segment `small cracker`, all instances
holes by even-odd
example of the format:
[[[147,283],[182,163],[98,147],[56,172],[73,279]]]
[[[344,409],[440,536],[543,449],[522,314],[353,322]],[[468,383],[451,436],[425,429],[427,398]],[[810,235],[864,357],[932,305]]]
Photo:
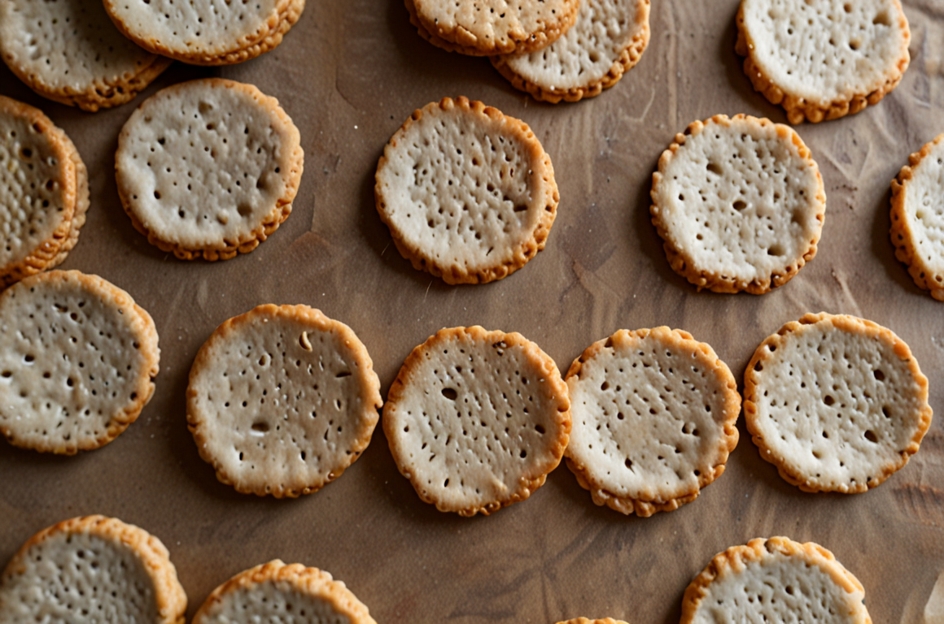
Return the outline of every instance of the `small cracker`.
[[[330,574],[313,567],[306,567],[300,564],[285,564],[277,559],[238,574],[212,592],[194,616],[191,624],[224,624],[247,621],[271,622],[294,621],[358,624],[376,624],[365,605],[340,581],[333,580]]]
[[[815,255],[824,220],[826,199],[819,168],[798,134],[788,126],[741,114],[731,118],[719,114],[703,122],[693,122],[662,155],[653,176],[651,214],[672,268],[697,287],[725,293],[744,291],[760,295],[786,283]]]
[[[214,466],[219,480],[244,493],[291,497],[314,492],[341,475],[367,447],[379,417],[378,410],[382,405],[378,380],[365,347],[349,327],[307,306],[270,305],[262,305],[219,326],[201,348],[192,367],[187,394],[187,422],[203,459]]]
[[[43,530],[28,540],[13,557],[0,578],[0,620],[7,622],[83,622],[87,624],[129,622],[156,624],[184,624],[187,599],[165,546],[155,537],[137,527],[113,518],[95,515],[70,519]]]
[[[134,422],[153,394],[159,359],[158,338],[152,319],[126,292],[99,277],[78,272],[56,270],[35,275],[21,281],[0,294],[0,431],[15,446],[60,454],[73,454],[80,450],[96,449],[110,442]]]
[[[931,423],[932,411],[928,403],[928,383],[907,345],[890,330],[875,323],[850,315],[807,314],[797,322],[789,322],[759,345],[746,369],[744,387],[744,419],[762,458],[776,466],[781,477],[806,492],[831,491],[856,494],[876,486],[905,465],[918,448]]]
[[[647,517],[659,511],[671,511],[695,499],[703,488],[724,472],[726,459],[739,441],[735,424],[740,411],[740,397],[733,374],[708,345],[697,341],[687,332],[662,327],[632,331],[622,330],[593,344],[571,366],[566,377],[571,401],[572,431],[566,452],[567,464],[582,487],[590,491],[594,502],[624,513]]]
[[[383,428],[399,471],[410,480],[421,499],[443,511],[456,512],[462,516],[487,515],[530,496],[560,462],[567,443],[571,424],[567,389],[553,360],[520,334],[486,330],[477,326],[442,329],[410,353],[390,389],[383,413]]]
[[[744,58],[744,70],[757,90],[771,102],[784,108],[791,124],[798,124],[806,120],[816,123],[859,112],[869,105],[875,105],[898,84],[910,61],[909,50],[910,32],[907,19],[898,0],[809,0],[805,2],[791,2],[784,0],[742,0],[737,18],[738,36],[735,51]]]
[[[622,620],[617,620],[609,617],[600,619],[590,619],[583,617],[579,617],[556,623],[559,624],[626,624],[628,623]]]
[[[648,44],[650,36],[649,17],[651,0],[582,0],[576,23],[554,43],[536,52],[506,56],[494,56],[490,59],[495,68],[518,89],[529,93],[538,100],[557,103],[563,100],[574,102],[597,95],[616,84],[624,74],[637,64]]]
[[[928,290],[934,299],[944,302],[944,238],[941,234],[944,230],[944,133],[910,156],[908,165],[904,166],[891,184],[891,237],[898,260],[908,265],[909,273],[920,288]]]
[[[528,125],[480,102],[461,97],[455,100],[448,98],[415,111],[389,141],[377,166],[375,192],[377,211],[389,228],[399,252],[418,269],[425,270],[449,283],[485,283],[503,278],[522,267],[543,248],[556,215],[559,196],[551,160]]]
[[[797,543],[785,537],[772,537],[768,539],[753,539],[745,545],[732,547],[714,557],[709,564],[688,586],[683,597],[681,624],[713,624],[717,622],[828,622],[835,624],[872,624],[864,603],[865,592],[859,581],[837,561],[831,552],[815,543]]]
[[[183,259],[225,260],[253,250],[279,227],[290,213],[302,174],[304,156],[297,128],[273,98],[265,95],[252,85],[210,77],[165,88],[141,104],[125,124],[120,135],[116,161],[117,187],[124,207],[136,229],[147,237],[150,243]]]

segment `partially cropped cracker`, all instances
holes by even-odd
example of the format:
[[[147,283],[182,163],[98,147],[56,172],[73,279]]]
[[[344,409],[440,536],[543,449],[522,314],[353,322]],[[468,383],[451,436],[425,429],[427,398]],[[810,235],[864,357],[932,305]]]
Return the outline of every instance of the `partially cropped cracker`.
[[[228,624],[234,622],[296,622],[366,624],[376,624],[365,605],[340,581],[334,580],[330,574],[313,567],[306,567],[300,564],[285,564],[278,559],[241,572],[213,591],[194,616],[191,624]]]
[[[239,492],[292,497],[316,491],[342,474],[367,447],[380,414],[379,382],[365,347],[350,328],[305,305],[280,306],[268,304],[224,322],[201,348],[191,369],[187,407],[188,423],[202,458],[213,465],[220,481],[234,486]]]
[[[776,466],[781,477],[805,491],[862,492],[876,486],[905,465],[918,448],[931,423],[932,411],[928,403],[928,383],[907,345],[889,329],[855,316],[821,314],[807,314],[797,322],[789,322],[757,348],[746,370],[744,386],[744,419],[762,458]]]
[[[719,622],[828,622],[834,624],[872,624],[864,602],[865,592],[860,582],[826,549],[814,543],[798,543],[784,537],[773,537],[768,539],[753,539],[745,545],[732,547],[714,557],[707,567],[693,580],[686,590],[683,598],[681,624],[713,624]]]
[[[805,2],[786,0],[742,0],[737,18],[738,34],[736,50],[744,58],[744,70],[757,90],[771,102],[784,108],[790,123],[797,124],[807,120],[815,123],[857,113],[869,105],[875,105],[898,84],[910,61],[909,50],[910,32],[907,19],[898,0],[809,0]]]
[[[164,89],[142,103],[123,127],[115,160],[119,196],[136,229],[147,236],[150,243],[183,259],[225,260],[251,251],[274,232],[290,213],[302,174],[304,157],[298,130],[274,98],[262,94],[255,86],[212,77],[180,84]]]
[[[114,23],[124,35],[146,50],[187,63],[201,65],[229,65],[249,60],[278,46],[283,37],[298,20],[305,7],[305,0],[257,0],[253,2],[217,2],[210,0],[104,0],[104,6]]]
[[[456,512],[464,516],[487,515],[503,507],[528,498],[545,480],[548,473],[558,466],[567,443],[571,424],[567,389],[553,360],[520,334],[486,330],[475,326],[442,329],[411,352],[390,389],[383,416],[384,432],[400,472],[410,480],[421,499],[444,511]]]
[[[579,617],[557,623],[559,624],[628,624],[622,620],[616,620],[612,618],[590,619],[583,617]]]
[[[126,292],[99,277],[74,271],[49,271],[23,280],[0,294],[0,431],[14,445],[39,451],[66,454],[99,448],[111,441],[135,420],[152,395],[159,364],[158,338],[152,319]]]
[[[660,157],[658,169],[653,175],[651,215],[672,268],[700,289],[729,293],[743,291],[760,295],[789,281],[815,255],[824,220],[826,201],[821,174],[806,145],[790,127],[745,115],[717,115],[703,122],[693,122]]]
[[[891,184],[892,193],[891,206],[891,237],[898,260],[908,265],[909,272],[917,285],[926,290],[937,300],[944,301],[944,220],[944,134],[941,134],[909,157],[909,164],[903,167],[897,177]]]
[[[455,100],[447,98],[416,111],[389,141],[377,166],[375,192],[377,210],[389,229],[399,252],[414,265],[450,283],[483,283],[501,279],[525,265],[545,244],[558,207],[559,195],[551,160],[528,125],[480,102],[461,97]]]
[[[571,366],[566,378],[569,389],[573,425],[566,453],[567,464],[582,487],[590,491],[594,502],[621,512],[646,517],[660,511],[671,511],[695,499],[703,488],[724,472],[727,457],[737,444],[738,434],[735,424],[740,410],[740,398],[733,375],[708,344],[696,341],[688,332],[659,327],[632,331],[622,330],[590,346]]]
[[[112,518],[96,515],[65,520],[31,537],[12,558],[0,578],[0,621],[11,623],[42,622],[48,624],[113,624],[119,622],[145,624],[184,624],[187,599],[165,546],[155,537],[137,527]]]
[[[171,60],[147,52],[123,36],[110,20],[101,3],[82,0],[59,0],[55,2],[24,0],[0,0],[0,55],[13,72],[37,93],[54,101],[92,111],[119,105],[132,99],[168,67]]]
[[[649,20],[650,0],[582,0],[576,23],[559,39],[545,48],[531,53],[491,57],[491,61],[498,71],[518,89],[529,93],[538,100],[557,103],[563,100],[574,102],[587,97],[593,97],[616,84],[625,73],[637,64],[648,44],[650,36]]]
[[[460,0],[406,0],[407,7],[422,36],[432,43],[450,51],[482,56],[498,54],[527,53],[543,48],[556,40],[575,23],[581,0]]]

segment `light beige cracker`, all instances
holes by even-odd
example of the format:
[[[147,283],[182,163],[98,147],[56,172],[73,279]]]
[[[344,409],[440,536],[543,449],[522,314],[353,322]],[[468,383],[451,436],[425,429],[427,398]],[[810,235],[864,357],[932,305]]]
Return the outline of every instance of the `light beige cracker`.
[[[461,97],[455,100],[447,98],[416,111],[389,141],[377,166],[375,192],[377,209],[401,254],[416,267],[441,278],[448,283],[483,283],[501,279],[522,267],[543,248],[555,218],[559,197],[551,160],[528,125],[480,102]]]
[[[225,260],[253,250],[279,227],[290,213],[302,174],[304,156],[297,128],[275,100],[253,86],[224,79],[210,78],[175,85],[163,90],[142,103],[125,124],[120,135],[115,167],[120,198],[136,229],[147,236],[150,243],[183,259]]]
[[[559,463],[567,443],[571,424],[567,389],[553,360],[520,334],[491,331],[475,326],[442,329],[410,353],[390,389],[383,416],[384,432],[400,472],[410,480],[421,499],[443,511],[456,512],[463,516],[487,515],[530,496]]]
[[[686,590],[683,598],[681,624],[713,624],[717,622],[829,622],[833,624],[872,624],[864,603],[865,593],[860,582],[826,549],[814,543],[797,543],[785,537],[772,537],[768,539],[753,539],[745,545],[732,547],[714,557],[707,567],[693,580]]]
[[[760,295],[789,281],[815,255],[824,220],[826,199],[819,169],[805,144],[791,127],[744,115],[717,115],[703,122],[697,121],[675,137],[675,142],[663,153],[653,177],[651,215],[672,268],[698,288],[727,293],[743,291]]]
[[[735,51],[744,58],[744,70],[757,90],[771,102],[784,108],[790,123],[797,124],[807,120],[815,123],[857,113],[869,105],[875,105],[898,84],[910,61],[909,50],[910,32],[907,19],[898,0],[742,0],[737,18],[738,36]]]
[[[890,330],[875,323],[850,315],[807,314],[797,322],[789,322],[757,348],[746,370],[744,386],[744,419],[762,458],[776,466],[781,477],[805,491],[862,492],[876,486],[905,465],[918,448],[931,423],[932,411],[928,403],[928,383],[907,345]]]
[[[340,581],[334,580],[330,574],[313,567],[306,567],[300,564],[285,564],[278,559],[240,573],[213,591],[194,616],[191,624],[228,624],[234,622],[296,622],[362,624],[376,624],[365,605]]]
[[[244,62],[277,47],[304,10],[305,0],[256,0],[252,2],[218,2],[211,0],[104,0],[104,7],[119,30],[132,41],[148,51],[187,63],[201,65],[226,65]]]
[[[891,206],[891,237],[898,260],[908,265],[909,273],[920,288],[928,290],[935,299],[944,302],[944,134],[941,134],[909,157],[909,165],[904,166],[891,184],[892,193]]]
[[[199,351],[192,367],[187,394],[187,420],[202,458],[215,467],[218,479],[244,493],[288,498],[314,492],[341,475],[360,455],[368,445],[382,406],[378,379],[366,349],[348,325],[328,318],[319,311],[304,305],[267,305],[259,306],[220,325]]]
[[[498,71],[518,89],[529,93],[538,100],[557,103],[563,100],[574,102],[587,97],[593,97],[616,84],[624,74],[637,64],[648,44],[650,36],[649,20],[650,0],[582,0],[575,25],[556,41],[541,50],[525,54],[494,56],[490,60]]]
[[[151,317],[124,291],[99,277],[78,272],[57,270],[38,274],[23,280],[0,294],[0,431],[14,445],[39,451],[66,454],[98,448],[110,442],[134,422],[153,394],[159,361],[158,337]]]
[[[622,330],[590,346],[571,366],[566,377],[571,401],[572,429],[566,455],[568,465],[582,487],[590,491],[594,502],[621,512],[646,517],[660,511],[671,511],[697,498],[701,490],[724,472],[727,458],[738,442],[736,422],[741,406],[734,376],[709,345],[696,341],[688,332],[659,327],[632,331]]]
[[[10,623],[41,622],[45,624],[113,624],[118,622],[144,624],[184,624],[187,599],[167,550],[160,540],[139,528],[116,519],[97,515],[70,519],[43,530],[28,540],[9,562],[0,579],[0,621]]]
[[[13,72],[37,93],[54,101],[92,111],[119,105],[131,100],[169,66],[171,60],[147,52],[123,36],[114,26],[100,2],[89,2],[85,0],[61,0],[36,2],[31,0],[0,0],[0,55]]]
[[[624,621],[611,618],[594,619],[590,619],[583,617],[577,617],[566,621],[558,622],[558,624],[628,624]]]

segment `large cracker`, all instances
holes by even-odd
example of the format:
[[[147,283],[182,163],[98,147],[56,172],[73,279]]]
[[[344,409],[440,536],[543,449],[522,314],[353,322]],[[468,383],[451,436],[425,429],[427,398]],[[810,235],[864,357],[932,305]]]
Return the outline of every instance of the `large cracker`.
[[[221,324],[199,351],[192,368],[188,390],[187,419],[202,458],[213,465],[220,480],[245,493],[294,497],[316,491],[342,474],[366,448],[379,418],[378,411],[382,404],[378,380],[365,347],[349,327],[307,306],[270,305],[263,305]]]
[[[707,344],[696,341],[688,332],[661,327],[632,331],[621,330],[589,347],[571,366],[566,379],[569,388],[573,426],[566,454],[568,467],[575,473],[581,486],[590,491],[594,502],[621,512],[646,517],[660,511],[671,511],[695,499],[703,488],[724,472],[727,457],[737,444],[738,434],[735,424],[740,410],[740,396],[732,373]]]
[[[155,537],[135,526],[102,516],[86,516],[63,521],[36,534],[26,542],[10,561],[0,578],[0,621],[9,623],[42,622],[46,624],[113,624],[117,623],[158,624],[184,624],[187,599],[165,546]]]
[[[376,624],[365,605],[340,581],[335,581],[328,572],[298,564],[285,564],[278,559],[241,572],[213,591],[194,616],[191,624],[228,624],[234,622],[288,622],[330,624]]]
[[[649,20],[650,0],[582,0],[576,23],[562,37],[542,50],[525,54],[491,57],[491,61],[498,71],[518,89],[529,93],[539,100],[557,103],[563,100],[574,102],[587,97],[593,97],[616,84],[624,74],[639,61],[648,44],[650,36]]]
[[[147,52],[127,39],[117,30],[100,3],[83,0],[60,0],[36,2],[31,0],[1,0],[0,5],[0,55],[13,72],[37,93],[60,103],[77,106],[90,111],[116,106],[132,99],[170,65],[170,60]]]
[[[461,97],[455,100],[447,98],[416,111],[389,141],[377,166],[375,191],[377,211],[388,226],[398,250],[418,269],[423,269],[450,283],[485,283],[505,277],[525,265],[544,245],[556,215],[559,196],[550,158],[528,125],[480,102]]]
[[[746,370],[744,386],[744,418],[763,459],[776,465],[781,477],[805,491],[862,492],[876,486],[905,465],[920,444],[931,423],[932,411],[928,403],[928,383],[907,345],[890,330],[874,323],[850,315],[807,314],[797,322],[788,323],[758,346]]]
[[[256,0],[252,2],[218,2],[211,0],[104,0],[105,9],[123,34],[146,50],[187,63],[201,65],[225,65],[243,62],[275,48],[281,41],[283,36],[298,20],[304,8],[305,0]]]
[[[152,319],[126,292],[99,277],[72,271],[49,271],[23,280],[0,294],[0,430],[12,444],[45,452],[67,454],[98,448],[114,439],[134,421],[153,394],[159,359],[156,331]]]
[[[908,165],[903,167],[897,177],[891,184],[892,193],[891,206],[891,239],[895,247],[896,257],[908,266],[909,272],[917,285],[926,290],[937,300],[944,301],[944,133],[923,146],[919,152],[911,154]]]
[[[814,543],[798,543],[784,537],[773,537],[768,539],[755,539],[742,546],[732,547],[714,557],[707,567],[693,580],[686,590],[683,598],[681,624],[714,624],[718,622],[827,622],[834,624],[872,624],[864,603],[865,592],[859,581],[837,561],[831,552]]]
[[[868,105],[875,105],[898,84],[910,61],[909,50],[910,32],[907,19],[898,0],[742,0],[737,18],[738,34],[736,50],[744,58],[744,70],[757,90],[771,102],[784,108],[791,123],[798,124],[805,120],[819,122],[859,112]]]
[[[815,255],[824,220],[826,198],[818,167],[805,144],[791,127],[744,115],[717,115],[703,122],[693,122],[663,154],[653,175],[651,215],[672,268],[698,287],[718,292],[747,292],[760,295],[789,281]]]
[[[571,424],[567,389],[553,360],[520,334],[486,330],[477,326],[442,329],[412,351],[390,388],[383,415],[383,426],[391,451],[401,473],[410,480],[421,499],[436,506],[439,510],[456,512],[464,516],[487,514],[529,497],[559,463],[566,447]]]
[[[125,124],[120,135],[116,161],[118,192],[135,228],[148,237],[149,242],[184,259],[228,259],[253,250],[279,227],[290,214],[302,173],[304,156],[297,129],[274,98],[264,95],[254,86],[223,79],[201,79],[166,88],[142,103]]]

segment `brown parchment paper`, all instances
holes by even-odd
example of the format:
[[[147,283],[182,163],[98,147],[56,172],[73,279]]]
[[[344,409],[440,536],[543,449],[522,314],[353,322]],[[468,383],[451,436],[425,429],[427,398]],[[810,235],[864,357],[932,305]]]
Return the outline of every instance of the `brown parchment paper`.
[[[0,441],[0,562],[5,562],[30,535],[55,522],[80,514],[104,513],[144,527],[167,544],[194,611],[214,587],[243,569],[276,557],[323,568],[346,582],[379,622],[551,622],[578,616],[623,618],[633,623],[678,621],[683,590],[715,553],[755,537],[781,535],[825,545],[863,582],[874,622],[919,622],[944,560],[944,306],[916,288],[889,243],[889,183],[912,152],[944,130],[944,0],[904,0],[912,28],[911,66],[898,88],[875,107],[843,120],[797,127],[821,167],[829,202],[818,256],[784,287],[762,296],[698,293],[670,269],[649,219],[650,174],[675,133],[697,118],[745,112],[785,122],[784,113],[753,92],[734,52],[736,0],[652,0],[652,40],[639,65],[602,96],[576,104],[542,105],[510,87],[486,60],[444,53],[416,36],[400,0],[312,0],[279,49],[239,66],[217,69],[174,65],[145,93],[187,79],[214,75],[252,83],[279,100],[301,131],[306,167],[292,216],[253,253],[220,263],[181,262],[151,246],[134,231],[118,200],[113,172],[118,131],[142,97],[117,109],[89,114],[41,99],[0,66],[0,93],[38,105],[70,134],[90,169],[92,201],[87,224],[64,266],[98,274],[126,289],[153,315],[160,335],[161,369],[154,398],[136,423],[108,447],[66,459],[19,450]],[[562,465],[530,499],[489,517],[459,518],[422,503],[397,471],[379,426],[366,453],[339,480],[305,499],[280,501],[240,495],[215,480],[213,470],[200,459],[184,420],[188,368],[200,345],[220,322],[264,302],[309,304],[350,325],[367,345],[385,391],[411,348],[443,326],[474,324],[520,332],[543,347],[564,371],[587,345],[617,330],[663,325],[685,329],[712,346],[738,377],[761,339],[807,311],[857,314],[888,326],[909,343],[928,378],[935,419],[920,451],[905,468],[874,491],[853,496],[805,494],[781,480],[759,456],[744,428],[726,472],[692,504],[642,520],[597,507]],[[373,207],[373,175],[385,142],[415,108],[457,94],[479,99],[529,123],[553,159],[562,201],[546,249],[517,274],[486,286],[451,287],[418,271],[399,255]]]

